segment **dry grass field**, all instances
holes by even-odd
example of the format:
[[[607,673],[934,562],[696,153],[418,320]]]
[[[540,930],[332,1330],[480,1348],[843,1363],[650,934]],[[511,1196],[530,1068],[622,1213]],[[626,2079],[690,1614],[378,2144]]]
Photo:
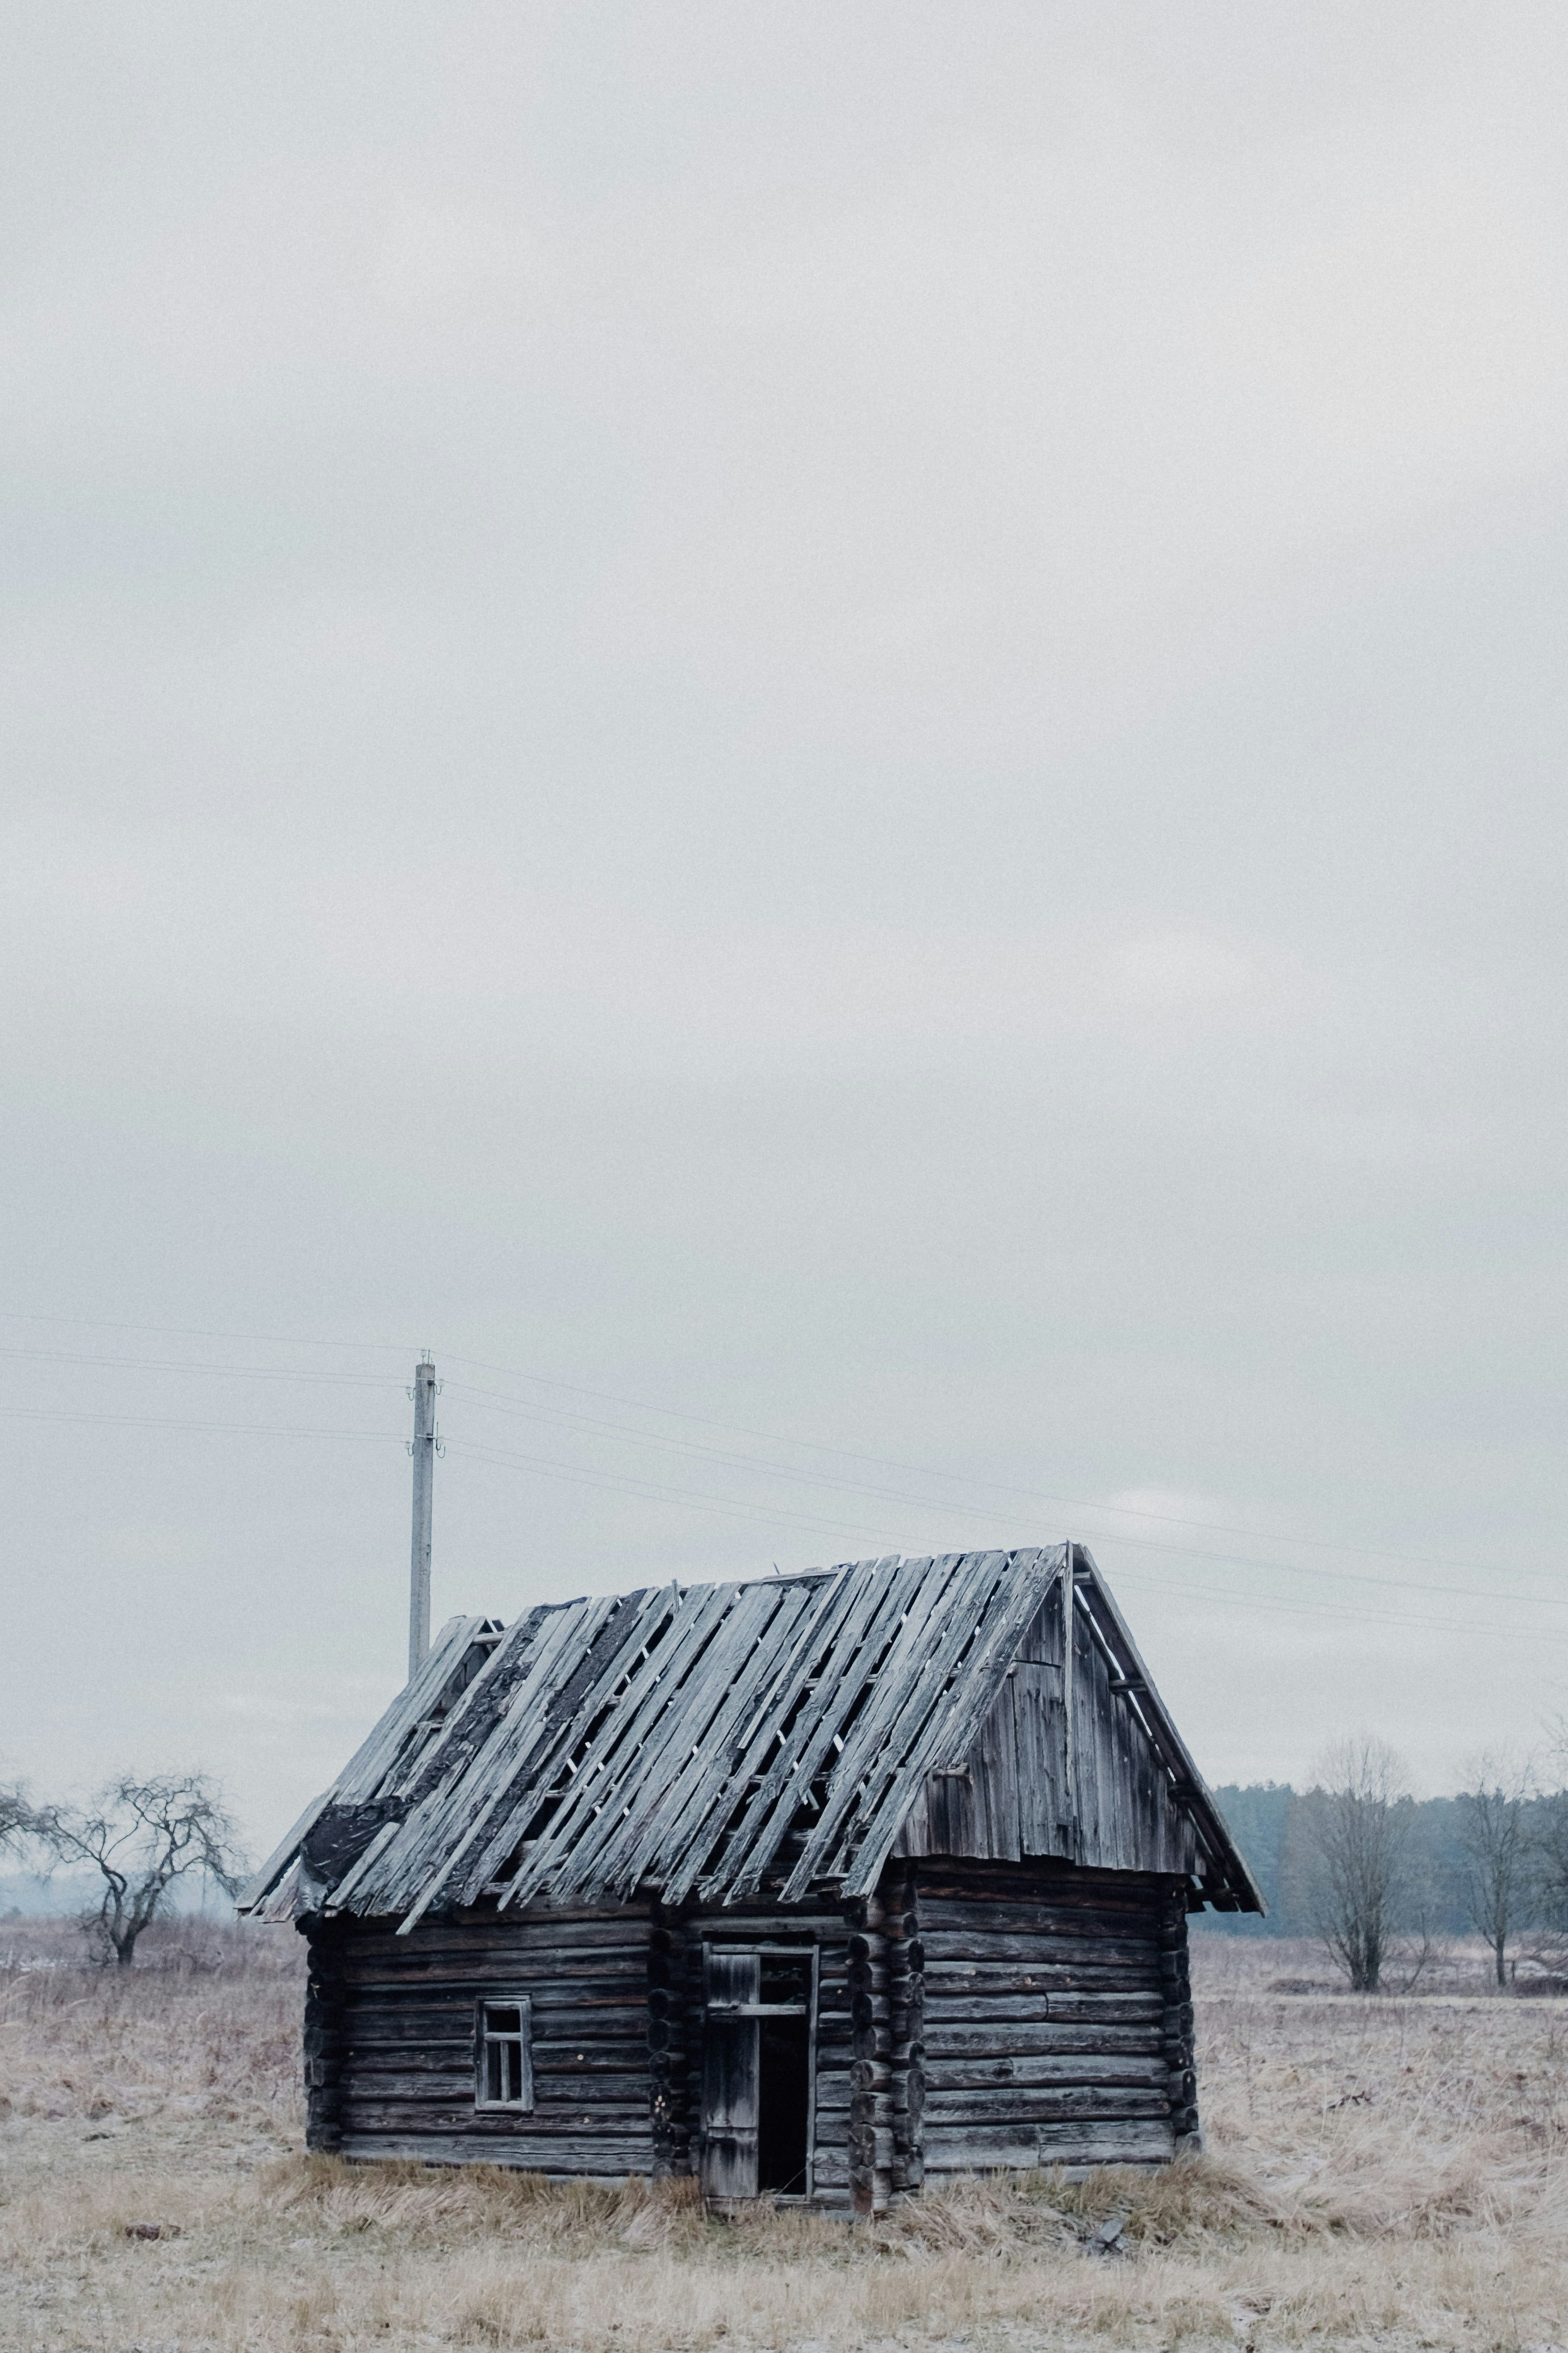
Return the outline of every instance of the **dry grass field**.
[[[741,2224],[708,2221],[689,2199],[646,2189],[565,2191],[497,2173],[354,2168],[302,2155],[297,2076],[300,1946],[288,1931],[163,1931],[130,1978],[81,1967],[68,1930],[0,1926],[0,2348],[48,2353],[281,2353],[283,2348],[573,2347],[589,2353],[664,2353],[664,2348],[970,2347],[1476,2348],[1568,2348],[1568,2004],[1487,1996],[1479,1970],[1450,1976],[1451,1991],[1374,2001],[1274,1989],[1273,1980],[1327,1976],[1310,1948],[1199,1937],[1194,1968],[1208,2156],[1163,2175],[981,2183],[866,2225],[772,2213]]]

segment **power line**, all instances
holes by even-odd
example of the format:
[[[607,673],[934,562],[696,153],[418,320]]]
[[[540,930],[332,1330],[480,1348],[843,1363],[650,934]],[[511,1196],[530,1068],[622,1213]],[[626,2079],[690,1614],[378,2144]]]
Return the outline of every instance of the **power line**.
[[[392,1388],[405,1385],[392,1375],[318,1372],[288,1367],[252,1366],[89,1355],[74,1352],[0,1347],[0,1359],[184,1375],[202,1375],[289,1382]]]
[[[381,1343],[250,1333],[103,1319],[49,1315],[0,1309],[0,1321],[37,1324],[62,1328],[97,1329],[149,1334],[166,1336],[214,1339],[243,1344],[336,1350],[367,1350],[402,1355],[408,1351],[406,1340]]]
[[[868,1524],[743,1503],[741,1499],[708,1496],[666,1482],[565,1464],[489,1445],[453,1440],[450,1451],[500,1467],[528,1469],[556,1479],[660,1504],[819,1534],[851,1533],[904,1546],[911,1539]],[[85,1425],[162,1429],[204,1433],[315,1438],[384,1444],[403,1442],[396,1433],[170,1417],[108,1414],[54,1409],[12,1408],[11,1418]],[[1184,1589],[1226,1601],[1232,1607],[1328,1616],[1342,1615],[1331,1604],[1237,1593],[1184,1578]],[[1410,1613],[1402,1615],[1359,1609],[1358,1621],[1406,1626],[1415,1621],[1438,1630],[1465,1633],[1479,1630],[1513,1636],[1516,1630],[1472,1627]],[[1506,1593],[1462,1595],[1458,1588],[1416,1587],[1409,1580],[1366,1580],[1490,1601],[1510,1601],[1531,1607],[1533,1598]],[[1219,1563],[1289,1573],[1287,1565],[1247,1561],[1237,1556],[1199,1553],[1191,1556]],[[1139,1544],[1161,1551],[1184,1549],[1113,1533],[1110,1540],[1119,1545]],[[889,1498],[928,1512],[932,1507],[929,1499],[892,1495]],[[1532,1630],[1540,1639],[1568,1639],[1568,1630]],[[1118,1575],[1145,1584],[1158,1581],[1132,1568]],[[1307,1574],[1352,1574],[1308,1570]]]
[[[1485,1572],[1485,1563],[1450,1560],[1394,1547],[1372,1546],[1310,1535],[1277,1536],[1263,1531],[1087,1498],[1065,1496],[1028,1487],[885,1458],[816,1440],[763,1431],[574,1384],[564,1383],[534,1373],[495,1366],[447,1351],[446,1361],[613,1404],[769,1443],[830,1454],[845,1461],[989,1489],[993,1493],[1050,1504],[1056,1509],[1084,1510],[1241,1537],[1254,1542],[1288,1544],[1343,1552],[1353,1556],[1405,1560],[1419,1566],[1466,1568]]]
[[[805,1528],[818,1534],[855,1533],[902,1546],[908,1539],[893,1536],[889,1531],[847,1521],[825,1519],[744,1504],[738,1499],[702,1497],[689,1490],[555,1462],[506,1450],[447,1440],[447,1452],[506,1468],[524,1468],[563,1480],[658,1503],[668,1503],[777,1526]]]
[[[657,1447],[816,1489],[876,1496],[923,1511],[954,1508],[950,1502],[915,1495],[862,1481],[848,1481],[700,1443],[635,1430],[626,1425],[553,1408],[500,1402],[463,1384],[451,1383],[449,1394],[479,1404],[482,1409],[526,1420],[565,1424],[588,1430],[614,1433],[638,1444]],[[1306,1575],[1462,1599],[1516,1601],[1526,1607],[1568,1606],[1568,1595],[1526,1595],[1380,1576],[1365,1571],[1265,1560],[1182,1545],[1167,1538],[1141,1537],[1110,1530],[1110,1539],[1119,1544],[1279,1574]],[[972,1504],[963,1506],[973,1515],[1016,1525],[1016,1514]],[[1096,1511],[1105,1507],[1085,1504],[1077,1508]],[[1289,1538],[1266,1539],[1289,1545]]]
[[[852,1533],[905,1546],[910,1539],[863,1524],[760,1508],[737,1499],[703,1496],[658,1482],[631,1480],[492,1447],[453,1441],[450,1451],[503,1468],[518,1468],[573,1483],[685,1509],[823,1534]],[[83,1424],[393,1444],[404,1442],[395,1433],[146,1416],[111,1415],[24,1408],[12,1409],[12,1417]],[[1363,1609],[1357,1620],[1408,1630],[1413,1621],[1432,1630],[1469,1636],[1479,1633],[1503,1640],[1568,1641],[1568,1630],[1465,1624],[1409,1613],[1403,1616]],[[1343,1619],[1331,1604],[1242,1595],[1183,1577],[1184,1591],[1224,1601],[1232,1608]],[[1168,1588],[1168,1581],[1133,1569],[1118,1571],[1119,1581]]]
[[[862,1480],[848,1480],[657,1432],[642,1431],[622,1422],[542,1404],[531,1405],[458,1383],[450,1385],[452,1396],[478,1405],[480,1410],[602,1434],[752,1472],[796,1486],[874,1496],[924,1512],[953,1508],[950,1500],[914,1495]],[[1457,1598],[1514,1602],[1525,1607],[1568,1606],[1568,1596],[1526,1595],[1491,1588],[1484,1590],[1355,1570],[1258,1559],[1119,1531],[1108,1532],[1115,1543],[1222,1565]],[[335,1373],[89,1355],[84,1353],[0,1347],[0,1359],[164,1373],[388,1389],[404,1386],[390,1376]],[[775,1524],[881,1534],[861,1523],[774,1513]],[[143,1419],[140,1425],[227,1431],[261,1430],[260,1425]],[[110,1422],[124,1418],[26,1409],[28,1419]],[[969,1514],[1013,1525],[1016,1514],[966,1502]],[[688,1492],[653,1482],[654,1500],[665,1500]],[[1181,1526],[1208,1525],[1176,1521],[1173,1515],[1152,1515]],[[1078,1508],[1099,1512],[1112,1508],[1086,1503]],[[957,1476],[920,1472],[918,1476]],[[1268,1539],[1288,1545],[1292,1538]]]
[[[205,1432],[363,1440],[383,1444],[405,1442],[399,1435],[388,1432],[324,1429],[318,1426],[276,1426],[237,1421],[209,1421],[164,1417],[109,1414],[22,1407],[4,1409],[4,1418],[67,1423],[178,1430]]]
[[[956,1483],[1050,1504],[1057,1509],[1086,1510],[1265,1543],[1337,1551],[1355,1556],[1403,1560],[1417,1566],[1487,1571],[1487,1564],[1443,1558],[1398,1547],[1370,1546],[1308,1535],[1276,1536],[1268,1532],[1140,1507],[1053,1493],[842,1448],[830,1442],[765,1431],[577,1384],[562,1382],[545,1375],[442,1351],[445,1361],[521,1381],[765,1443],[830,1454],[841,1460]],[[251,1345],[404,1353],[408,1343],[336,1340],[47,1315],[0,1310],[0,1319],[70,1327],[152,1333],[172,1336],[210,1338]]]
[[[1468,1567],[1485,1572],[1481,1564],[1436,1561],[1429,1556],[1313,1536],[1286,1536],[1138,1507],[1074,1497],[849,1450],[824,1441],[767,1432],[510,1367],[458,1356],[447,1361],[552,1389],[774,1446],[790,1447],[877,1469],[900,1471],[923,1480],[941,1481],[1069,1510],[1221,1535],[1234,1535],[1254,1542],[1340,1552],[1348,1556],[1400,1560],[1426,1566]],[[455,1392],[485,1409],[527,1420],[555,1421],[711,1461],[795,1484],[875,1496],[925,1512],[955,1507],[935,1498],[914,1496],[863,1481],[838,1479],[764,1459],[631,1428],[618,1422],[453,1384]],[[1339,1577],[1348,1582],[1465,1599],[1512,1601],[1527,1607],[1563,1606],[1567,1597],[1514,1594],[1374,1575],[1370,1572],[1262,1560],[1108,1529],[1109,1541],[1267,1573]],[[342,1386],[392,1387],[392,1377],[365,1374],[294,1374],[287,1368],[183,1364],[90,1356],[82,1353],[0,1349],[0,1356],[153,1371],[268,1379],[295,1378]],[[5,1320],[292,1347],[390,1351],[402,1344],[311,1339],[77,1318],[50,1317],[0,1310]],[[142,1419],[136,1426],[261,1432],[261,1425]],[[746,1511],[745,1517],[770,1517],[779,1525],[795,1523],[826,1530],[837,1526],[878,1534],[859,1524]],[[131,1418],[26,1410],[32,1419],[130,1423]],[[736,1512],[738,1506],[723,1505],[654,1482],[659,1500],[683,1496],[696,1507]],[[967,1500],[961,1508],[990,1519],[1010,1521],[1013,1515]],[[556,1465],[552,1475],[579,1477],[584,1483],[614,1484],[613,1478],[569,1472]],[[321,1433],[352,1438],[371,1433]]]
[[[698,1498],[689,1491],[650,1482],[637,1482],[500,1449],[449,1440],[447,1451],[506,1468],[517,1468],[653,1502],[666,1502],[776,1525],[806,1525],[829,1533],[845,1530],[905,1546],[910,1540],[886,1530],[844,1521],[821,1522],[747,1504],[735,1498]],[[1468,1636],[1479,1632],[1508,1641],[1568,1641],[1568,1630],[1530,1629],[1469,1624],[1430,1618],[1422,1613],[1360,1610],[1358,1623],[1379,1623],[1407,1630],[1413,1623],[1438,1631]],[[1244,1595],[1183,1577],[1184,1591],[1224,1601],[1228,1607],[1331,1618],[1342,1625],[1344,1611],[1333,1603]],[[1119,1581],[1168,1588],[1170,1579],[1135,1569],[1117,1572]]]

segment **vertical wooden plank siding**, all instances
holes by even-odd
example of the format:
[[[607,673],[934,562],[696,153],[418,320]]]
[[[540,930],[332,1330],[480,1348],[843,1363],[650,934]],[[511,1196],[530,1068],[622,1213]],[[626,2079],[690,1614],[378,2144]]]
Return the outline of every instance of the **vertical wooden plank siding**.
[[[701,2177],[705,2195],[711,2200],[749,2200],[758,2195],[760,2104],[760,2024],[756,2016],[733,2014],[760,2003],[760,1959],[758,1955],[704,1945],[704,2026],[700,2093],[703,2126]]]
[[[1070,1542],[1067,1546],[1064,1567],[1054,1591],[1060,1630],[1060,1654],[1062,1665],[1061,1750],[1060,1785],[1063,1802],[1058,1829],[1061,1852],[1069,1856],[1078,1854],[1081,1837],[1078,1788],[1078,1760],[1075,1751],[1075,1616],[1073,1598],[1075,1547]]]
[[[1059,1664],[1020,1659],[1009,1678],[1019,1798],[1019,1843],[1023,1855],[1069,1855],[1071,1845],[1070,1831],[1063,1832],[1068,1807],[1063,1781],[1062,1675]]]
[[[893,1849],[897,1858],[947,1854],[1012,1862],[1033,1856],[1070,1860],[1089,1868],[1159,1873],[1192,1872],[1197,1863],[1194,1827],[1126,1691],[1114,1685],[1111,1669],[1080,1607],[1074,1614],[1071,1674],[1044,1652],[1061,1644],[1063,1585],[1037,1619],[962,1767],[926,1776]]]
[[[340,2144],[350,2157],[414,2156],[432,2162],[480,2160],[554,2176],[616,2179],[654,2169],[654,2123],[648,2010],[651,1923],[647,1905],[542,1913],[474,1914],[424,1923],[405,1937],[393,1920],[342,1920],[333,1940],[341,1968]],[[496,1989],[526,1990],[531,2006],[534,2109],[521,2113],[488,2112],[475,2106],[473,2051],[477,2001]]]
[[[1184,1913],[1178,1932],[1171,1883],[1150,1875],[925,1859],[913,1865],[922,1964],[921,2168],[925,2183],[994,2168],[1168,2160],[1196,2121],[1190,2070],[1191,2011],[1171,1998],[1184,1983]]]

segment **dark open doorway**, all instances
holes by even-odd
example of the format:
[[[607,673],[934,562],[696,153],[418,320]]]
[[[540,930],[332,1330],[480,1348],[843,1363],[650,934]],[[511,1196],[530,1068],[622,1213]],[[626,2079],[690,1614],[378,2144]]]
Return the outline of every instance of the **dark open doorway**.
[[[807,2195],[811,2071],[812,1958],[809,1953],[792,1955],[773,1953],[761,1958],[759,2085],[759,2191],[777,2195]]]

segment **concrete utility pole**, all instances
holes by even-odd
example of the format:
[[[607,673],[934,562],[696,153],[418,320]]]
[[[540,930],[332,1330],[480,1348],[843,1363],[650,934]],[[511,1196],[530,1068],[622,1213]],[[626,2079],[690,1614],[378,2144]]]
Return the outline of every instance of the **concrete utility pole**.
[[[434,1463],[436,1452],[436,1373],[433,1362],[425,1356],[417,1365],[412,1395],[414,1402],[412,1542],[409,1629],[409,1681],[413,1680],[427,1656],[430,1644],[430,1598]]]

